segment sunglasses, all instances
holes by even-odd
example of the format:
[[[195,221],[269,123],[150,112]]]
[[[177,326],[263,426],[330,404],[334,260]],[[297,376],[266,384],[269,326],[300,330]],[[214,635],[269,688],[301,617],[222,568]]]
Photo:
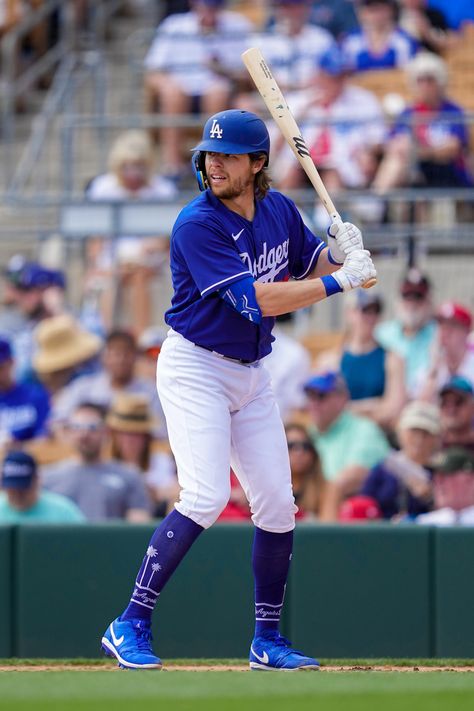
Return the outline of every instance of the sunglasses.
[[[451,395],[448,397],[442,397],[441,400],[440,405],[442,408],[451,405],[457,407],[461,407],[468,399],[461,396],[455,396]]]
[[[367,306],[361,309],[361,312],[366,315],[379,315],[381,312],[381,308],[377,305],[370,305],[372,306]]]
[[[287,446],[288,446],[288,450],[292,451],[296,450],[307,451],[311,451],[311,453],[314,449],[313,446],[310,442],[292,441],[288,441]]]
[[[72,422],[68,424],[71,431],[82,432],[97,432],[103,429],[103,423],[99,422],[89,423],[84,423]]]
[[[424,293],[419,292],[415,291],[410,291],[402,293],[402,298],[405,300],[414,301],[418,301],[416,302],[422,301],[426,298],[426,294]]]
[[[331,393],[328,392],[318,391],[313,390],[313,391],[308,392],[308,396],[310,400],[318,401],[322,401],[326,399]]]

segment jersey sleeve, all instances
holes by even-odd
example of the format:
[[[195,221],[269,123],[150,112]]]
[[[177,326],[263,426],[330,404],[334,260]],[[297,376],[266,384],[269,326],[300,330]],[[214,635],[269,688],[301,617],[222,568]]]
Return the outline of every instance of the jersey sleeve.
[[[299,280],[307,277],[315,268],[319,257],[326,244],[323,240],[313,234],[305,224],[295,204],[287,198],[290,222],[289,227],[290,238],[289,249],[289,270],[292,277]]]
[[[205,226],[200,223],[186,222],[176,230],[172,238],[172,249],[175,253],[176,259],[184,263],[202,296],[207,296],[247,276],[254,277],[244,264],[235,246],[229,243],[224,234],[209,226]]]

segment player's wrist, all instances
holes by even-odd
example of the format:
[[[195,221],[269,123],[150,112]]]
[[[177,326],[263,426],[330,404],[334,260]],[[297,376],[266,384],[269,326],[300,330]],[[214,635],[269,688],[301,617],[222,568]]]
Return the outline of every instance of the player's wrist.
[[[332,275],[326,275],[320,278],[322,282],[326,291],[326,296],[328,297],[334,294],[343,292],[343,288],[337,279]]]

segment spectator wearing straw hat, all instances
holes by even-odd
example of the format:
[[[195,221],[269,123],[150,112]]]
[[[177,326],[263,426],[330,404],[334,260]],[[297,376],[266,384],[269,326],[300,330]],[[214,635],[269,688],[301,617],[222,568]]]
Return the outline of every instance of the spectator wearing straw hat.
[[[64,496],[50,492],[42,491],[40,488],[36,460],[24,451],[10,451],[5,458],[1,466],[1,485],[3,490],[0,494],[0,523],[18,524],[27,522],[42,523],[81,523],[85,521],[85,517],[74,503]]]
[[[65,435],[69,440],[74,452],[73,457],[43,468],[42,473],[42,481],[45,489],[64,495],[76,503],[88,520],[93,522],[115,519],[120,519],[137,523],[148,521],[150,517],[150,500],[141,476],[136,469],[118,461],[106,459],[105,453],[109,432],[105,421],[106,413],[103,407],[86,401],[77,407],[68,420]]]
[[[107,334],[101,358],[101,368],[96,372],[76,378],[62,393],[60,398],[55,404],[54,415],[56,419],[61,420],[67,419],[75,408],[82,402],[86,401],[96,403],[104,407],[109,408],[115,395],[123,392],[144,395],[149,399],[152,413],[156,423],[156,436],[166,437],[166,431],[162,409],[156,390],[156,383],[135,374],[139,350],[134,335],[127,330],[115,329]]]
[[[142,475],[153,503],[153,510],[154,516],[161,517],[167,514],[178,497],[179,487],[177,479],[175,462],[169,447],[161,447],[158,451],[154,446],[153,433],[156,427],[152,414],[148,397],[143,395],[130,393],[121,393],[116,395],[112,402],[106,421],[110,430],[111,450],[111,455],[114,460],[123,462],[136,468]]]
[[[80,373],[92,368],[92,363],[101,350],[102,342],[100,338],[84,330],[72,316],[64,314],[43,320],[38,326],[34,333],[37,345],[37,349],[33,359],[33,366],[37,375],[47,388],[52,397],[52,421],[58,421],[57,412],[62,398],[67,386]]]

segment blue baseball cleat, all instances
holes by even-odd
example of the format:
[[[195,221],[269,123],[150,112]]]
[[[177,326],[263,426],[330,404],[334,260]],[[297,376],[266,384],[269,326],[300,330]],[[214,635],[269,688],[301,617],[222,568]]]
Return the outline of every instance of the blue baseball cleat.
[[[278,632],[271,631],[254,638],[251,645],[249,659],[251,670],[264,671],[281,670],[279,671],[319,670],[320,666],[318,660],[304,655],[300,652],[291,648],[289,640],[281,636]]]
[[[110,624],[101,640],[101,645],[106,655],[117,659],[121,668],[128,669],[161,669],[163,663],[154,653],[151,647],[152,634],[149,623],[143,620],[122,620],[118,618]]]

